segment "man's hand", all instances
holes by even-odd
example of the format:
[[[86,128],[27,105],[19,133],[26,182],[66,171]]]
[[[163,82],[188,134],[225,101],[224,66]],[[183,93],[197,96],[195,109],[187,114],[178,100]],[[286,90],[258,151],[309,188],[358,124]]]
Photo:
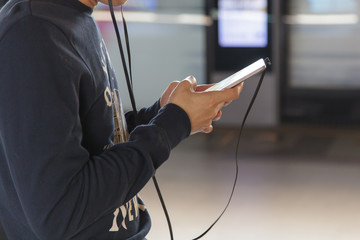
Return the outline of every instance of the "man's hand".
[[[243,83],[233,88],[220,91],[216,91],[202,92],[212,85],[205,85],[197,86],[196,80],[193,76],[189,76],[184,80],[180,82],[172,82],[162,95],[160,102],[161,107],[168,103],[172,103],[177,105],[183,109],[187,113],[191,123],[191,134],[199,132],[210,133],[213,129],[212,122],[221,119],[221,108],[229,104],[233,100],[238,98],[243,87]]]

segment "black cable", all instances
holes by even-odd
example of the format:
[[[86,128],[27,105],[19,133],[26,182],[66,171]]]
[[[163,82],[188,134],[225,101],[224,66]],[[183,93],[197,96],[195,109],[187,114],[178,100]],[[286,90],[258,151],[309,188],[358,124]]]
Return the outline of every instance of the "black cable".
[[[126,44],[128,61],[130,77],[131,86],[133,86],[132,75],[131,57],[130,50],[130,46],[129,39],[128,35],[127,26],[123,13],[123,9],[121,4],[121,11],[122,19],[124,30],[125,40]]]
[[[112,0],[108,0],[109,4],[110,11],[116,35],[120,52],[122,62],[130,99],[133,110],[135,117],[135,124],[138,125],[138,120],[135,100],[133,90],[133,86],[131,64],[130,46],[129,41],[127,28],[121,5],[121,11],[123,23],[127,52],[128,64],[127,68],[125,57],[117,24],[113,8]],[[230,196],[228,201],[224,209],[217,219],[212,223],[210,227],[197,237],[192,240],[199,240],[208,233],[220,219],[226,211],[230,204],[234,193],[238,177],[239,168],[238,163],[238,151],[240,143],[240,139],[242,134],[243,129],[249,113],[254,103],[264,78],[266,72],[265,70],[262,74],[256,89],[248,107],[241,125],[237,142],[236,149],[235,157],[236,171],[234,182]],[[167,222],[171,240],[174,240],[173,232],[171,223],[169,215],[156,178],[155,175],[152,178],[164,212]],[[265,59],[266,64],[269,65],[270,63],[269,59]]]
[[[165,214],[168,226],[170,237],[171,240],[174,240],[173,232],[171,223],[169,215],[163,198],[158,184],[157,180],[155,176],[152,177],[158,195],[163,209],[164,213]]]
[[[240,139],[242,134],[243,129],[249,113],[254,103],[262,83],[265,75],[266,71],[264,71],[261,76],[256,89],[248,107],[242,122],[239,133],[236,147],[235,160],[236,168],[236,172],[234,182],[230,196],[228,201],[224,209],[217,219],[211,224],[209,228],[202,233],[202,234],[192,240],[196,240],[200,239],[208,233],[220,219],[226,211],[232,199],[235,189],[238,177],[239,168],[238,163],[238,151],[240,143]]]

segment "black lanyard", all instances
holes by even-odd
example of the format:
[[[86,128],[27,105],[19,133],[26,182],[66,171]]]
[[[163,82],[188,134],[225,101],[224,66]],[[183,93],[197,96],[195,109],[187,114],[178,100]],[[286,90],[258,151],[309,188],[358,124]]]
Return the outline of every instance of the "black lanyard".
[[[197,240],[201,238],[207,234],[220,219],[226,211],[232,199],[235,189],[238,177],[239,170],[238,161],[238,154],[240,142],[240,140],[242,133],[246,120],[256,98],[264,78],[266,71],[266,69],[262,74],[259,81],[256,89],[248,107],[244,117],[240,128],[237,142],[236,146],[235,159],[236,170],[235,173],[235,177],[233,185],[229,199],[225,207],[217,219],[211,224],[209,228],[202,233],[202,234],[192,240]]]
[[[124,32],[126,45],[127,55],[128,65],[126,62],[124,51],[123,49],[119,31],[116,20],[113,7],[112,0],[108,0],[111,16],[115,30],[116,35],[119,49],[121,57],[124,73],[127,85],[129,95],[133,111],[134,111],[135,117],[135,123],[137,126],[137,112],[134,94],[133,91],[132,71],[131,62],[130,46],[129,41],[127,27],[125,19],[123,15],[123,10],[121,5],[121,7],[122,23],[123,21]]]
[[[133,90],[132,72],[131,67],[131,60],[130,47],[127,28],[125,18],[124,18],[122,6],[121,7],[121,12],[125,38],[127,51],[128,64],[126,64],[126,60],[121,41],[120,35],[117,24],[113,8],[112,0],[108,0],[109,4],[110,11],[112,19],[116,34],[118,45],[120,52],[123,68],[125,76],[132,107],[135,117],[135,126],[138,125],[138,119],[136,105]],[[157,181],[155,175],[152,178],[164,212],[167,221],[170,234],[172,240],[174,239],[173,234],[170,218],[164,201]]]

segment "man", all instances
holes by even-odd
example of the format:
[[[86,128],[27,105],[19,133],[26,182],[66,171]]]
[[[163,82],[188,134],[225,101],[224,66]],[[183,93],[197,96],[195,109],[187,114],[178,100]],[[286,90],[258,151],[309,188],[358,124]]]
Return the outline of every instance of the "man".
[[[133,125],[134,113],[130,112],[124,116],[120,101],[119,88],[106,49],[98,28],[91,14],[98,0],[10,0],[0,11],[0,189],[0,218],[9,239],[26,240],[48,239],[53,240],[78,239],[144,239],[150,228],[150,219],[145,206],[137,194],[154,174],[156,169],[169,157],[171,149],[192,133],[212,131],[212,121],[220,118],[222,106],[239,97],[242,86],[218,92],[202,92],[207,86],[197,86],[194,78],[190,77],[180,82],[172,82],[155,104],[138,112],[139,126]],[[114,5],[124,4],[125,0],[117,0]]]

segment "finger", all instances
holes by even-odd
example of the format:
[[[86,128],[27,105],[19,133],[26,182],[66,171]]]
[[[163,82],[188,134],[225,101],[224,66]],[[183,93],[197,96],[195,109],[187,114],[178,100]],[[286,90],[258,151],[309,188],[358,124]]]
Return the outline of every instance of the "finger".
[[[191,76],[186,77],[182,82],[186,81],[190,83],[191,87],[191,89],[195,91],[197,87],[197,82],[194,76],[190,75]]]
[[[243,82],[240,83],[240,84],[235,87],[239,88],[240,93],[243,89],[245,83]]]
[[[215,94],[216,100],[218,103],[231,101],[236,99],[239,97],[241,92],[243,88],[243,83],[240,84],[230,89],[226,89],[219,91],[212,91],[211,93]]]
[[[179,85],[180,81],[174,81],[172,82],[171,82],[166,90],[168,93],[174,92],[172,91]]]
[[[227,101],[226,103],[225,101],[224,107],[229,106],[227,105],[231,104],[232,101]]]
[[[183,92],[184,90],[187,91],[195,92],[196,85],[195,87],[194,84],[189,81],[185,79],[186,80],[181,81],[176,88],[177,89],[182,89]]]
[[[213,125],[210,125],[210,126],[203,129],[202,131],[203,133],[207,133],[207,134],[212,132],[213,130]]]
[[[167,88],[163,93],[160,99],[160,106],[162,107],[166,104],[168,103],[169,97],[173,91],[178,85],[181,82],[177,81],[172,81],[174,82],[171,82]]]
[[[216,116],[213,120],[213,121],[217,121],[220,120],[220,119],[222,115],[222,111],[220,110],[219,110]]]
[[[197,86],[196,91],[196,92],[200,92],[204,91],[210,87],[214,85],[215,84],[205,84]]]

